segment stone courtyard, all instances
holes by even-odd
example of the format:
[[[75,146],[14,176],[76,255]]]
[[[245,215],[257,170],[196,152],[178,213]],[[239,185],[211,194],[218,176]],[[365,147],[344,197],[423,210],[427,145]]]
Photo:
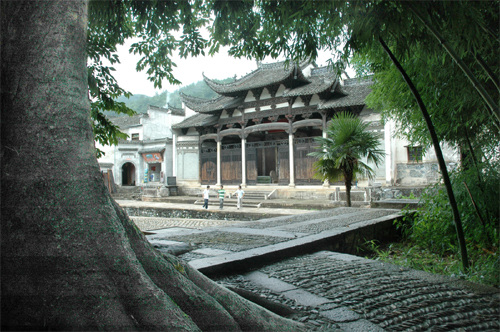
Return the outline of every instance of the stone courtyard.
[[[160,251],[174,253],[214,280],[252,301],[286,317],[303,322],[315,331],[499,331],[500,295],[498,289],[470,283],[457,278],[435,275],[355,256],[357,243],[374,238],[390,238],[396,234],[392,221],[399,216],[399,211],[388,209],[338,208],[329,210],[314,211],[283,209],[256,209],[243,212],[247,217],[254,212],[261,219],[249,221],[231,220],[222,216],[232,215],[233,211],[222,211],[218,218],[215,210],[209,218],[194,219],[149,217],[132,217],[152,244]],[[170,204],[172,209],[183,207],[178,204]],[[200,208],[191,206],[195,213]],[[142,210],[147,206],[140,202]],[[274,216],[266,218],[266,212]]]

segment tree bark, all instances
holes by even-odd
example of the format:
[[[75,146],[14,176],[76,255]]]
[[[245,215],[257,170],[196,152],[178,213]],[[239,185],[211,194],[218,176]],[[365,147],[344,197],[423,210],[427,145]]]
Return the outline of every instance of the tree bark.
[[[378,38],[381,45],[401,74],[415,98],[425,120],[429,131],[439,165],[447,192],[454,218],[454,222],[462,260],[462,264],[464,271],[468,271],[468,263],[467,252],[463,230],[463,229],[458,208],[453,191],[452,186],[447,170],[446,164],[439,144],[439,140],[436,133],[429,114],[422,100],[418,91],[409,77],[399,62],[381,37]]]
[[[138,229],[111,197],[105,187],[94,152],[87,84],[86,53],[87,1],[2,1],[2,53],[1,100],[2,106],[1,187],[1,295],[1,330],[121,330],[215,331],[266,330],[300,330],[304,325],[277,316],[219,286],[174,257],[162,255],[153,248]]]

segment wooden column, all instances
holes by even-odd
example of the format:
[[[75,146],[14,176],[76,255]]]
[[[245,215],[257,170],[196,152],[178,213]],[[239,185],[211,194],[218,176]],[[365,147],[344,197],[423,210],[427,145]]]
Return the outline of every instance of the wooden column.
[[[246,188],[246,177],[247,179],[246,172],[247,174],[246,167],[246,143],[245,126],[244,115],[244,111],[245,110],[241,109],[240,110],[242,113],[242,120],[238,122],[240,124],[241,128],[241,150],[242,168],[241,166],[242,174],[242,180],[241,184],[242,188]]]
[[[323,125],[322,132],[322,136],[323,138],[327,138],[328,137],[327,132],[326,115],[325,111],[324,113],[323,111],[322,116]],[[328,188],[330,187],[330,184],[328,179],[326,179],[323,183],[323,187]]]
[[[221,141],[218,137],[217,142],[217,184],[215,185],[220,186],[221,184]]]
[[[289,169],[290,178],[289,183],[289,187],[295,187],[295,183],[294,164],[294,139],[293,126],[293,122],[294,116],[290,114],[285,116],[288,119],[289,123]],[[291,103],[289,103],[289,104],[291,108]]]
[[[289,135],[289,151],[290,175],[290,180],[289,187],[295,187],[294,174],[294,145],[293,141],[294,137],[293,132],[290,132]]]

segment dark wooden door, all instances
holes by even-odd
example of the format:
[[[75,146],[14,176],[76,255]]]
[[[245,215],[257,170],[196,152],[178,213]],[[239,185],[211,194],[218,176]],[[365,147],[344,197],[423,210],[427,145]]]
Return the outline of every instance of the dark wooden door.
[[[295,151],[294,152],[294,160],[295,180],[296,184],[301,185],[305,185],[309,184],[314,185],[322,184],[321,180],[314,179],[315,170],[314,172],[314,163],[317,159],[308,155],[310,153],[316,151],[315,147],[319,145],[315,142],[313,138],[306,138],[304,139],[296,139],[294,142]]]
[[[201,184],[208,185],[212,185],[216,183],[217,179],[217,154],[216,149],[204,149],[200,155],[200,180]]]
[[[289,157],[289,146],[287,145],[282,145],[278,147],[278,175],[279,179],[278,183],[281,185],[288,185],[290,182],[290,177],[289,164],[290,166]]]
[[[248,147],[248,145],[247,144],[246,151],[246,180],[247,184],[253,185],[257,183],[257,149],[252,147]]]
[[[221,154],[221,178],[222,184],[240,184],[242,179],[242,171],[241,167],[242,163],[241,154],[241,145],[236,145],[232,146],[223,146]]]

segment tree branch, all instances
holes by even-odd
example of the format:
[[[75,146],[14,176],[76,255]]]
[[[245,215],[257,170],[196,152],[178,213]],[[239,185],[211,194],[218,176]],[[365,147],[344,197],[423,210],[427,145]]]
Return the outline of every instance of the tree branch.
[[[500,121],[500,114],[498,106],[472,72],[468,67],[458,55],[451,46],[437,30],[427,21],[425,19],[411,4],[408,4],[409,9],[413,12],[424,25],[434,36],[462,70],[472,83],[474,87],[479,93],[488,106],[491,114],[498,121]]]
[[[446,164],[439,144],[439,140],[436,133],[429,114],[421,97],[418,91],[404,69],[380,36],[379,38],[379,42],[401,74],[415,98],[425,120],[433,143],[438,163],[442,173],[443,179],[447,192],[454,218],[456,231],[460,249],[461,252],[462,264],[464,271],[467,271],[469,266],[468,262],[466,245],[462,225],[458,208],[452,188],[451,182],[448,174]]]

